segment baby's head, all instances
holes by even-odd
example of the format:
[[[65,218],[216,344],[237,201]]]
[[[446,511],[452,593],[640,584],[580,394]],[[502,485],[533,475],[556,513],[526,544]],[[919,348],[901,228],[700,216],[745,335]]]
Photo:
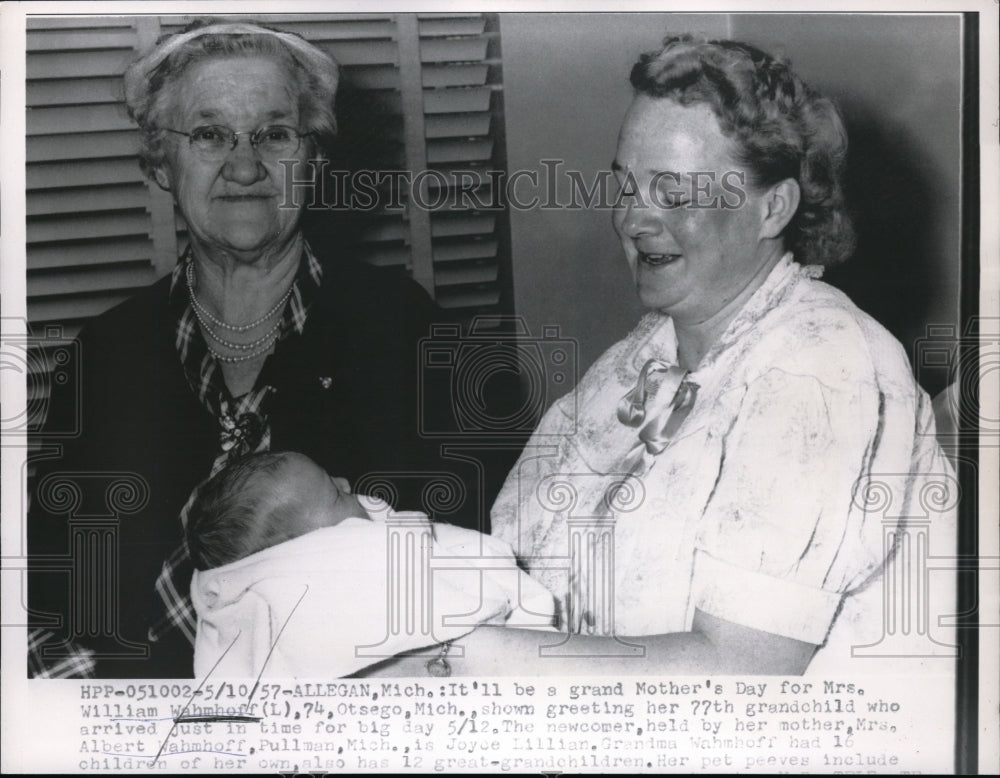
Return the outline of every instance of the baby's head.
[[[348,489],[346,481],[329,476],[321,467],[304,455],[290,452],[264,452],[245,457],[229,465],[200,487],[189,512],[186,532],[188,548],[196,569],[204,570],[222,566],[274,545],[320,528],[334,526],[347,518],[369,518],[366,511]]]

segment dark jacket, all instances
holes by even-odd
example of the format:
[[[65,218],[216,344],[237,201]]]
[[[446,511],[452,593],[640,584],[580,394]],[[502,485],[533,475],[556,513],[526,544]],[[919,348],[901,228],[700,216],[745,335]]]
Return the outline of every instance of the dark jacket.
[[[79,641],[107,652],[136,655],[100,659],[97,673],[104,677],[190,677],[192,649],[180,633],[150,646],[145,637],[156,612],[154,585],[164,559],[183,541],[179,513],[193,488],[208,474],[218,450],[218,424],[187,386],[174,343],[175,324],[168,311],[169,276],[91,322],[81,336],[77,364],[67,366],[79,379],[55,385],[47,429],[71,430],[79,419],[79,435],[62,443],[62,455],[39,462],[29,520],[30,598],[35,624],[50,623],[59,635],[76,633]],[[433,517],[489,532],[486,513],[493,496],[471,488],[460,508],[435,517],[425,497],[427,483],[444,471],[472,485],[481,480],[467,462],[441,459],[441,440],[420,436],[421,415],[448,417],[449,389],[446,382],[421,387],[419,343],[442,313],[413,281],[367,265],[340,262],[325,265],[322,288],[312,307],[302,336],[283,341],[266,364],[261,378],[278,389],[270,404],[271,449],[304,452],[332,474],[347,477],[358,491],[395,495],[396,508],[429,510]],[[92,549],[80,551],[80,527],[87,525]],[[77,486],[60,493],[57,482],[67,480]],[[56,622],[42,614],[58,614]]]

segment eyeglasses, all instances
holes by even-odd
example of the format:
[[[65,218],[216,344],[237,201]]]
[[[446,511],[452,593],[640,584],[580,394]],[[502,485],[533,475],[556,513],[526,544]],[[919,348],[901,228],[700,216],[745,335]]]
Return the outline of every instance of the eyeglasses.
[[[188,137],[191,147],[203,158],[217,161],[226,157],[237,145],[241,135],[248,135],[250,144],[265,161],[272,161],[295,154],[298,150],[302,137],[313,133],[307,131],[302,132],[288,126],[280,125],[269,125],[252,132],[237,132],[228,127],[220,125],[208,125],[194,128],[190,133],[166,128],[166,131]]]

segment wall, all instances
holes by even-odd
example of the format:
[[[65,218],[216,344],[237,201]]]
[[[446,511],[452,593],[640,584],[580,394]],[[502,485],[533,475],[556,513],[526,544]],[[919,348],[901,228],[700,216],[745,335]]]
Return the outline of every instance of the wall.
[[[629,69],[639,53],[656,47],[667,33],[685,31],[741,39],[789,56],[800,75],[841,104],[853,145],[847,182],[860,237],[856,258],[829,278],[890,329],[910,351],[929,323],[957,322],[960,212],[960,18],[955,16],[588,14],[502,14],[501,18],[507,146],[510,169],[543,170],[539,160],[559,158],[589,179],[608,166],[614,154],[619,123],[630,100]],[[535,209],[511,211],[515,307],[536,335],[543,324],[560,324],[562,334],[578,340],[582,368],[590,364],[605,348],[625,334],[641,314],[607,211]],[[920,376],[931,393],[943,388],[943,376]]]
[[[961,17],[917,14],[902,17],[833,15],[818,20],[801,15],[762,16],[733,15],[732,35],[789,57],[802,78],[838,103],[847,125],[850,145],[847,175],[848,193],[858,234],[858,246],[853,258],[827,278],[846,291],[860,307],[870,313],[896,336],[914,359],[914,348],[929,324],[951,324],[958,321],[960,239]],[[944,372],[918,369],[918,377],[932,395],[944,389]]]

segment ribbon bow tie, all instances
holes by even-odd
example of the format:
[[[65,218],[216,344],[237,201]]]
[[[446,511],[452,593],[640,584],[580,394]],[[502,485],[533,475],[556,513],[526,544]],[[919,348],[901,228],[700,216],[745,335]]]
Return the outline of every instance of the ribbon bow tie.
[[[638,434],[639,442],[622,460],[622,472],[634,472],[638,469],[646,471],[652,463],[652,458],[663,451],[692,408],[697,395],[698,385],[686,379],[689,373],[680,367],[668,365],[659,360],[650,359],[644,365],[639,374],[636,385],[620,401],[617,411],[618,420],[627,426],[636,427],[643,425]]]

